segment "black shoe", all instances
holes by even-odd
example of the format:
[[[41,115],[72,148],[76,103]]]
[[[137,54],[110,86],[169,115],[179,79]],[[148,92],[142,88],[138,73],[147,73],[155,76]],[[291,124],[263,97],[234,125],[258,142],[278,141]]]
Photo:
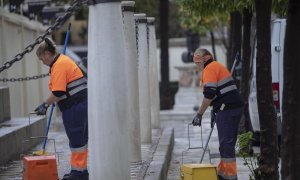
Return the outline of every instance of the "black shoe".
[[[71,173],[72,172],[65,174],[63,177],[63,179],[69,177]]]
[[[88,171],[81,172],[77,171],[72,171],[69,173],[64,175],[62,180],[89,180],[89,175]]]

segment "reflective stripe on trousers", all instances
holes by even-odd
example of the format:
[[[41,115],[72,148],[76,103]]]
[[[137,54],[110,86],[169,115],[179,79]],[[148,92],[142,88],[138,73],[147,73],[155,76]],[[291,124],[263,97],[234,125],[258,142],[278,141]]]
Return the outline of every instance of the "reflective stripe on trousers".
[[[235,109],[231,109],[217,112],[216,121],[218,133],[219,141],[219,149],[221,157],[221,160],[217,169],[218,173],[219,180],[236,180],[237,178],[236,162],[235,157],[235,144],[236,144],[238,128],[239,124],[242,114],[243,109],[241,108],[237,108]]]
[[[219,180],[225,179],[236,180],[237,178],[237,171],[236,162],[235,158],[221,158],[220,162],[217,168],[217,172],[219,177]]]
[[[67,109],[62,112],[64,127],[69,140],[69,145],[71,149],[72,154],[71,157],[71,164],[72,170],[83,171],[87,169],[87,153],[88,133],[88,129],[87,108],[87,101],[83,101],[85,102],[82,102],[72,106],[71,108]]]
[[[82,171],[87,170],[87,164],[88,152],[87,145],[84,146],[79,148],[71,148],[71,170],[73,170]]]

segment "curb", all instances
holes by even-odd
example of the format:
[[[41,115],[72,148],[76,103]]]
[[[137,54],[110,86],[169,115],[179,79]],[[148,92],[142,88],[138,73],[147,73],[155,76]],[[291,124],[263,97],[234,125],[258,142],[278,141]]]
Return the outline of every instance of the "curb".
[[[42,138],[35,139],[31,139],[31,137],[36,137],[43,136],[45,132],[46,124],[47,120],[45,116],[37,116],[30,119],[30,124],[28,118],[24,117],[25,118],[14,118],[10,120],[0,123],[0,127],[3,126],[0,130],[0,155],[1,153],[0,162],[0,166],[4,166],[8,162],[11,160],[20,160],[20,155],[26,155],[29,150],[38,144],[42,142]]]
[[[174,145],[174,128],[165,128],[160,139],[156,150],[154,154],[152,162],[150,164],[144,177],[145,180],[162,180],[167,179],[168,164],[169,164]]]

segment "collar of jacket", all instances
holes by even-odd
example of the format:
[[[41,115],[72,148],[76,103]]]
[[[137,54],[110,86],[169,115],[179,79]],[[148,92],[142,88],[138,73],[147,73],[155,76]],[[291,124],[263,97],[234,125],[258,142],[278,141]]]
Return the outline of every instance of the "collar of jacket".
[[[51,70],[53,65],[57,60],[59,58],[60,54],[57,54],[53,59],[53,60],[49,66],[50,66],[49,73],[51,73]]]
[[[208,61],[204,63],[204,68],[209,64],[214,61],[212,60],[214,59],[209,59]]]

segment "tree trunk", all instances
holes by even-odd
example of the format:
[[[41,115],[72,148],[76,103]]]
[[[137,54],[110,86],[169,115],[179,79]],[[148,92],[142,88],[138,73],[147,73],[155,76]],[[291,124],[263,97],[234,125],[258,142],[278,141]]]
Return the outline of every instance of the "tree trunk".
[[[228,39],[225,34],[226,34],[225,32],[225,28],[220,28],[218,32],[220,33],[217,33],[221,36],[220,40],[221,38],[221,43],[222,43],[227,53],[228,51],[229,53],[228,40]],[[228,30],[229,31],[230,31],[229,27]],[[230,33],[226,33],[228,34]],[[227,54],[228,56],[228,53]]]
[[[215,60],[217,60],[217,56],[215,46],[215,40],[214,33],[211,29],[210,33],[211,37],[211,41],[213,54]]]
[[[299,80],[296,79],[298,76],[300,65],[299,58],[300,60],[300,53],[299,49],[300,43],[300,38],[299,34],[300,30],[300,2],[297,0],[289,0],[287,22],[285,41],[284,54],[284,79],[283,100],[283,104],[282,109],[283,113],[282,134],[282,147],[281,151],[282,163],[282,170],[281,168],[282,179],[286,180],[290,180],[299,179],[300,175],[300,133],[299,134],[300,128],[299,118],[300,116],[300,97],[299,99],[300,85]]]
[[[258,109],[260,122],[260,126],[261,138],[260,137],[261,145],[260,147],[261,151],[261,155],[260,159],[259,170],[261,174],[261,178],[265,180],[278,180],[278,153],[277,130],[277,122],[274,105],[273,99],[272,88],[271,65],[271,37],[270,26],[271,10],[272,0],[257,0],[255,1],[257,24],[257,48],[256,73],[257,93]]]
[[[242,26],[242,20],[240,12],[236,11],[235,11],[230,14],[231,21],[230,28],[230,41],[229,50],[227,56],[227,66],[230,70],[232,66],[234,61],[235,56],[237,52],[241,52],[241,48],[242,30],[241,32]]]
[[[160,40],[161,56],[160,54],[161,60],[161,93],[160,97],[161,101],[161,109],[171,109],[172,105],[170,95],[170,91],[169,72],[169,57],[168,50],[169,46],[168,41],[168,28],[169,30],[168,21],[169,5],[169,1],[167,0],[160,0]]]
[[[252,10],[245,8],[243,11],[243,42],[242,49],[243,47],[242,60],[241,90],[241,94],[244,102],[244,113],[240,124],[241,126],[240,131],[242,132],[246,132],[250,130],[250,120],[248,106],[249,106],[248,102],[249,94],[249,90],[250,86],[249,86],[250,66],[251,48],[250,44],[251,30],[251,28]]]

